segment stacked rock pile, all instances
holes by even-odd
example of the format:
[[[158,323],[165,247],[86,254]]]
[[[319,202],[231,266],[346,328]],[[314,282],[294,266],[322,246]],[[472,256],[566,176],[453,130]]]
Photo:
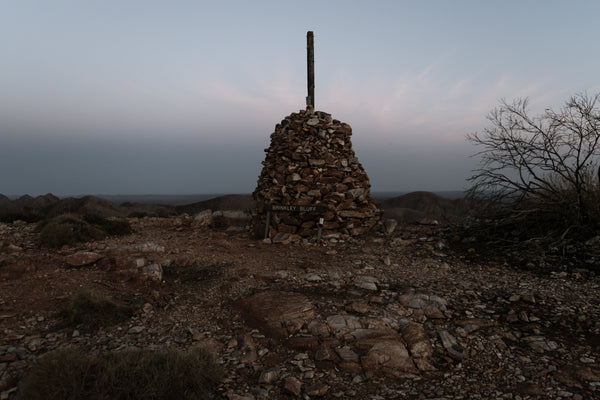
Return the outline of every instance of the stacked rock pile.
[[[352,132],[350,125],[334,119],[328,113],[309,110],[302,110],[297,113],[293,113],[277,124],[275,130],[271,135],[271,143],[268,149],[253,197],[256,202],[258,214],[255,218],[255,225],[264,227],[267,204],[321,206],[324,210],[323,238],[364,235],[379,223],[381,215],[377,202],[371,198],[369,178],[354,153],[350,139]],[[272,220],[271,234],[284,233],[298,235],[302,237],[312,237],[316,234],[319,216],[312,213],[298,213],[276,212]]]

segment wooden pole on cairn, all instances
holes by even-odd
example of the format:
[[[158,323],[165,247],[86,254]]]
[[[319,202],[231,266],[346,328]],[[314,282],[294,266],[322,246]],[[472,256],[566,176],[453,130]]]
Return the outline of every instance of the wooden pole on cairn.
[[[306,103],[307,107],[313,110],[315,109],[314,88],[315,87],[314,80],[314,51],[313,32],[308,30],[307,35],[307,83],[308,95],[306,99]]]

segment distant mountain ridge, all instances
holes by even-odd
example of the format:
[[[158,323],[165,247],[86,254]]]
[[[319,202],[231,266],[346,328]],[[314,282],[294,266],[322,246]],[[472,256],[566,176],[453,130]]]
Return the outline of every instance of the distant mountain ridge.
[[[450,199],[442,197],[434,193],[421,191],[406,194],[401,196],[385,199],[381,203],[381,207],[384,211],[384,218],[391,218],[408,223],[417,222],[424,219],[435,219],[444,222],[452,222],[464,218],[473,208],[473,200],[465,197],[461,198]]]
[[[182,205],[136,203],[126,202],[119,204],[97,196],[69,197],[61,199],[51,194],[42,195],[34,198],[29,195],[25,195],[13,200],[4,195],[0,195],[0,219],[9,220],[19,219],[34,220],[68,213],[91,214],[106,217],[121,217],[151,215],[163,216],[185,214],[194,215],[201,211],[208,209],[216,211],[240,209],[245,210],[252,210],[252,200],[251,195],[222,195]],[[472,209],[473,200],[465,198],[446,198],[431,192],[419,191],[381,200],[381,207],[384,211],[384,218],[392,218],[402,222],[411,223],[420,221],[424,219],[436,219],[446,223],[461,219]],[[177,197],[179,202],[186,198],[185,194]],[[167,201],[169,196],[157,196]],[[117,196],[122,200],[127,196]],[[199,196],[212,196],[210,195],[195,195]],[[450,192],[455,194],[459,192]]]
[[[79,198],[69,197],[61,199],[51,194],[47,194],[33,198],[27,194],[11,201],[7,196],[0,195],[0,219],[5,220],[9,220],[22,219],[28,221],[35,221],[47,217],[53,217],[58,215],[71,213],[86,214],[91,214],[104,217],[126,217],[134,213],[155,213],[159,210],[163,210],[168,213],[174,210],[172,206],[130,204],[117,205],[107,200],[93,196],[86,196]]]
[[[139,204],[166,205],[178,206],[190,204],[207,200],[225,195],[222,193],[217,193],[213,194],[185,194],[163,195],[150,194],[142,195],[95,195],[95,196],[112,202],[117,204],[121,204],[126,202]]]
[[[160,205],[170,205],[177,206],[190,204],[224,196],[229,196],[232,194],[224,193],[207,193],[203,194],[135,194],[131,195],[125,194],[95,194],[69,195],[57,196],[60,200],[68,197],[79,198],[90,196],[96,197],[110,201],[116,204],[129,203]],[[416,191],[376,191],[371,193],[373,198],[379,201],[402,196]],[[466,197],[466,191],[455,190],[457,191],[429,191],[439,196],[450,200]],[[4,195],[0,194],[0,207],[4,198],[13,201],[18,199],[24,196],[12,195]],[[249,195],[249,193],[243,193],[235,195]]]

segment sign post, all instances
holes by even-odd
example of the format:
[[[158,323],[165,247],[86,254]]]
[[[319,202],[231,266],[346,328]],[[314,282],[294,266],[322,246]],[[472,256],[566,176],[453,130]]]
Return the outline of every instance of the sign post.
[[[315,87],[314,80],[314,51],[313,32],[308,30],[307,35],[307,83],[308,95],[306,99],[306,105],[313,110],[315,109],[314,88]]]
[[[323,214],[327,211],[327,206],[322,204],[316,205],[291,205],[273,204],[269,202],[265,204],[267,215],[266,213],[265,240],[269,237],[271,218],[271,212],[310,213],[319,214],[317,241],[320,242],[324,220]]]

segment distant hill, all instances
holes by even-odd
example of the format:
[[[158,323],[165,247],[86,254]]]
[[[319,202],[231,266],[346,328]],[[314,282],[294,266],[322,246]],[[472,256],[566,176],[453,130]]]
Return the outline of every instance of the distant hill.
[[[218,196],[187,204],[179,205],[137,203],[128,201],[120,204],[95,196],[71,197],[61,199],[51,194],[47,194],[33,198],[27,195],[11,200],[6,196],[0,194],[0,220],[7,220],[22,219],[32,221],[67,213],[92,214],[105,217],[125,217],[135,215],[163,216],[186,213],[192,215],[204,210],[209,209],[215,211],[240,209],[249,211],[252,207],[252,200],[251,195],[228,195]],[[381,207],[384,212],[384,218],[392,218],[402,222],[411,223],[420,221],[424,219],[434,219],[444,222],[451,222],[459,220],[465,217],[473,207],[473,200],[464,198],[447,198],[431,192],[419,191],[388,198],[380,197]],[[122,200],[126,198],[133,199],[137,196],[115,196]],[[180,196],[179,201],[183,201],[187,196]],[[171,196],[158,196],[163,200]],[[147,202],[149,196],[142,196]],[[456,195],[461,192],[448,192]],[[212,195],[197,195],[210,197]]]
[[[110,201],[93,196],[85,196],[80,198],[70,197],[61,199],[51,194],[47,194],[33,198],[33,197],[26,195],[11,201],[6,196],[0,195],[0,220],[9,221],[20,219],[31,222],[39,220],[46,217],[53,217],[58,215],[70,213],[85,214],[91,214],[104,217],[125,217],[135,213],[148,215],[157,214],[167,215],[174,212],[173,207],[156,205],[132,204],[117,205]]]
[[[204,210],[209,209],[214,211],[238,209],[247,210],[251,209],[252,199],[251,195],[225,195],[190,204],[175,207],[176,213],[181,214],[186,213],[192,215]]]
[[[473,204],[473,200],[465,198],[448,199],[430,192],[418,191],[395,197],[382,200],[381,207],[384,211],[384,218],[392,218],[404,222],[410,223],[417,222],[426,218],[439,220],[445,222],[452,222],[464,218],[472,208]]]
[[[120,204],[95,196],[69,197],[60,199],[51,194],[35,197],[25,195],[13,200],[4,195],[0,195],[0,220],[9,221],[20,219],[32,222],[45,218],[69,213],[98,215],[104,217],[126,217],[134,215],[141,216],[164,216],[187,213],[192,215],[209,208],[214,211],[239,209],[248,210],[251,205],[251,195],[228,195],[213,197],[206,200],[178,206],[159,204],[138,203],[127,201]],[[131,200],[136,197],[116,196],[121,200],[127,198]],[[212,195],[203,195],[210,198]]]
[[[225,195],[220,193],[218,194],[194,194],[172,195],[97,195],[95,196],[112,202],[116,204],[129,203],[143,204],[160,205],[170,205],[174,206],[183,205],[199,202]]]
[[[409,194],[419,192],[419,191],[408,192],[406,191],[377,191],[371,193],[373,198],[377,200],[382,201],[388,199],[394,198]],[[435,194],[443,198],[452,200],[466,197],[466,191],[431,191],[431,193]],[[424,192],[430,192],[428,191],[421,191]]]
[[[8,207],[12,204],[12,202],[10,198],[4,195],[0,194],[0,209],[4,209]]]

